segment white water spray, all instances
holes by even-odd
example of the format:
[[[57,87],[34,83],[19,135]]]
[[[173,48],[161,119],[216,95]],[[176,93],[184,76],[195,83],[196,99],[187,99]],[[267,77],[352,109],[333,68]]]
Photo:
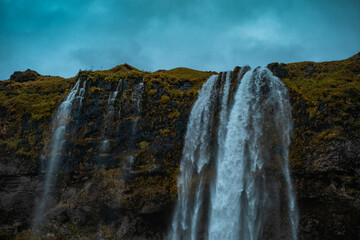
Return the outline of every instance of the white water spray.
[[[297,230],[298,220],[296,203],[291,184],[288,161],[291,126],[291,107],[288,99],[286,87],[278,78],[274,77],[268,69],[260,68],[246,72],[234,96],[234,106],[229,106],[230,71],[226,73],[225,82],[222,78],[220,90],[220,108],[217,132],[217,152],[213,163],[216,167],[216,175],[207,186],[204,186],[204,174],[199,174],[203,166],[211,161],[208,138],[202,137],[211,135],[210,131],[214,128],[208,125],[209,121],[200,121],[193,117],[201,115],[200,119],[213,119],[212,115],[204,115],[204,109],[211,109],[210,97],[202,92],[216,81],[210,78],[204,85],[190,115],[178,182],[179,193],[171,230],[169,234],[169,239],[222,239],[226,240],[245,239],[254,240],[266,237],[269,232],[270,226],[275,227],[283,233],[270,233],[278,239],[297,239]],[[207,218],[200,235],[198,227],[199,213],[206,206],[201,206],[204,200],[202,196],[205,188],[210,188],[210,201]],[[280,198],[288,203],[284,214],[282,210],[284,206],[278,207],[277,202]],[[196,148],[205,144],[205,148]],[[202,108],[195,107],[202,104]]]
[[[80,79],[79,79],[69,94],[66,98],[61,104],[53,120],[52,125],[52,137],[50,151],[50,157],[47,161],[47,168],[46,170],[44,187],[40,202],[36,207],[35,212],[35,216],[33,222],[33,229],[34,231],[38,230],[41,226],[45,213],[49,199],[49,195],[53,188],[55,184],[58,167],[65,141],[65,135],[67,126],[70,119],[70,116],[74,100],[78,97],[80,97],[80,105],[84,93],[79,91]],[[84,87],[86,84],[84,81]]]
[[[178,200],[172,224],[172,229],[169,235],[169,239],[197,239],[197,232],[199,221],[199,213],[202,203],[202,195],[204,176],[202,172],[204,165],[208,164],[210,157],[209,151],[210,141],[210,130],[212,122],[213,108],[213,99],[212,97],[215,90],[215,85],[217,78],[217,74],[209,78],[200,91],[198,98],[192,109],[188,123],[187,130],[185,137],[185,142],[182,161],[180,167],[180,175],[178,179]],[[195,178],[200,178],[198,187],[196,189],[196,196],[194,201],[189,201],[192,182]]]
[[[100,147],[100,153],[105,153],[109,151],[110,146],[110,142],[108,138],[108,134],[110,134],[111,129],[111,125],[113,121],[114,115],[114,104],[119,91],[122,84],[122,79],[120,79],[117,86],[115,91],[109,95],[107,102],[107,110],[104,121],[105,126],[101,134],[101,137],[102,141]]]

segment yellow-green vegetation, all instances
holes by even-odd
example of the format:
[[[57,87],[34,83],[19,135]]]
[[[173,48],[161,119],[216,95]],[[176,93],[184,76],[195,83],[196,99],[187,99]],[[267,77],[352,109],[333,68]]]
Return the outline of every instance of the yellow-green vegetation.
[[[65,166],[58,174],[58,186],[56,190],[61,200],[54,210],[61,212],[82,211],[82,207],[91,206],[93,211],[89,212],[89,217],[82,227],[68,220],[61,224],[74,233],[78,233],[82,236],[99,232],[105,237],[113,238],[115,232],[109,226],[96,224],[101,217],[100,209],[107,208],[114,212],[149,213],[158,211],[174,203],[177,196],[177,178],[188,117],[201,85],[216,72],[206,72],[183,68],[178,68],[166,71],[144,72],[125,64],[106,71],[81,71],[78,75],[82,81],[87,80],[87,88],[83,102],[83,108],[78,117],[69,120],[66,139],[71,141],[68,148],[64,148],[62,162]],[[329,141],[342,141],[354,136],[359,136],[360,82],[360,54],[343,61],[320,63],[306,62],[279,65],[281,69],[286,73],[282,79],[289,89],[293,108],[294,127],[291,153],[292,165],[301,164],[310,148],[322,151],[321,143]],[[8,81],[0,82],[0,152],[5,153],[0,156],[0,161],[9,161],[16,157],[25,160],[23,165],[34,167],[39,164],[44,145],[51,139],[51,121],[60,103],[69,93],[77,78],[64,79],[59,77],[38,76],[36,80],[21,83]],[[108,100],[115,89],[119,85],[118,94],[113,106],[113,118],[108,117]],[[102,152],[99,147],[106,138],[110,150]],[[28,231],[18,234],[18,239],[29,238]],[[209,180],[215,173],[215,167],[209,166]],[[123,84],[118,85],[120,78]],[[217,127],[214,123],[214,133]],[[71,220],[72,214],[67,215]]]
[[[165,72],[167,73],[166,74],[166,75],[171,78],[178,79],[177,81],[181,82],[188,81],[191,83],[196,91],[199,90],[204,82],[203,79],[208,77],[217,73],[213,72],[206,72],[185,68],[176,68]]]
[[[166,137],[168,136],[171,131],[168,129],[164,129],[160,130],[160,132],[161,136]]]
[[[160,103],[162,104],[166,104],[170,99],[168,96],[164,95],[161,97]]]
[[[66,128],[65,143],[61,154],[54,192],[61,197],[52,211],[67,217],[63,222],[52,221],[47,231],[52,234],[58,227],[69,230],[62,238],[67,239],[77,235],[93,237],[96,232],[107,238],[113,238],[116,231],[108,225],[97,225],[103,217],[102,209],[112,209],[112,212],[149,213],[156,212],[173,203],[177,195],[177,176],[182,152],[183,136],[186,130],[186,120],[196,97],[197,91],[213,72],[202,72],[184,68],[180,68],[167,71],[144,72],[125,64],[106,71],[80,71],[77,77],[68,79],[41,76],[21,83],[8,80],[0,83],[0,152],[0,163],[13,168],[20,166],[23,171],[30,174],[39,173],[51,154],[52,120],[60,104],[70,92],[76,81],[80,79],[80,86],[86,86],[81,108],[73,109]],[[20,239],[30,239],[30,232],[20,232],[16,237]],[[109,96],[113,96],[115,89],[119,90],[112,107],[109,106]],[[83,206],[91,206],[95,211],[88,212]],[[102,143],[107,140],[107,150],[102,150]],[[78,212],[81,216],[86,213],[86,218],[76,218]],[[74,107],[80,106],[78,101],[74,101]]]
[[[180,112],[176,109],[174,109],[168,116],[169,119],[178,118],[180,116]]]
[[[51,121],[59,105],[65,97],[69,94],[71,87],[76,83],[77,77],[66,79],[59,77],[43,76],[39,75],[35,80],[21,82],[16,82],[9,80],[0,83],[0,110],[7,114],[2,120],[0,131],[1,136],[0,141],[0,147],[6,152],[12,152],[21,157],[32,160],[33,164],[37,162],[43,149],[44,143],[51,139]],[[127,89],[121,93],[127,104],[132,104],[131,99],[134,86],[140,81],[144,81],[145,89],[143,100],[145,104],[143,110],[144,114],[154,126],[154,131],[158,132],[165,127],[173,133],[168,136],[176,136],[174,125],[177,119],[184,110],[190,107],[194,99],[195,93],[212,73],[208,72],[204,72],[183,68],[179,68],[167,71],[158,71],[153,73],[141,71],[126,64],[117,66],[112,69],[103,71],[83,71],[79,72],[78,76],[86,80],[91,87],[88,91],[91,96],[102,96],[103,101],[99,104],[105,104],[109,93],[103,88],[102,81],[105,85],[113,82],[117,84],[120,78],[127,82]],[[190,89],[182,91],[179,88],[184,81],[190,82]],[[92,126],[93,122],[89,122],[89,124],[80,130],[81,134],[87,134],[87,128]],[[139,120],[140,116],[129,115],[125,118],[130,119],[134,122]],[[145,103],[152,98],[160,103],[152,106]],[[174,104],[183,106],[182,111],[177,109]],[[95,141],[89,138],[86,142]],[[165,122],[169,119],[174,120],[171,122]]]
[[[139,144],[141,149],[145,149],[148,148],[149,144],[149,143],[145,141],[141,141],[143,142],[139,142],[141,143]]]
[[[0,107],[6,114],[2,119],[0,146],[3,152],[12,151],[19,157],[24,157],[33,161],[33,165],[40,155],[43,142],[43,133],[48,134],[42,131],[48,128],[55,110],[63,99],[69,93],[71,84],[75,83],[75,78],[66,79],[59,77],[43,76],[39,76],[36,80],[23,82],[22,83],[9,80],[0,83]]]
[[[360,53],[346,60],[319,63],[311,62],[304,62],[279,65],[286,72],[285,77],[282,79],[289,89],[292,100],[294,122],[295,126],[294,130],[293,147],[291,153],[294,164],[300,164],[303,156],[313,148],[324,142],[332,140],[342,140],[353,137],[359,136],[360,122],[359,114],[360,108]]]
[[[151,96],[155,95],[157,93],[157,89],[152,89],[150,90],[149,90],[148,94]]]
[[[64,97],[58,93],[61,92],[65,95],[70,91],[70,83],[74,82],[74,79],[65,79],[58,77],[49,77],[41,76],[38,80],[21,83],[14,82],[10,84],[3,84],[6,90],[0,93],[0,100],[2,105],[8,107],[12,114],[15,114],[16,120],[21,120],[21,116],[25,114],[30,114],[31,116],[30,121],[37,121],[49,117],[56,104]]]
[[[93,87],[90,88],[90,92],[93,93],[98,94],[104,90],[98,87],[93,86]]]
[[[287,86],[299,93],[304,97],[307,102],[315,106],[317,105],[319,101],[326,101],[331,100],[332,97],[344,94],[348,91],[360,91],[360,77],[359,73],[360,67],[360,55],[356,55],[346,60],[320,63],[310,62],[304,62],[288,64],[283,67],[288,73],[289,76],[283,79]]]

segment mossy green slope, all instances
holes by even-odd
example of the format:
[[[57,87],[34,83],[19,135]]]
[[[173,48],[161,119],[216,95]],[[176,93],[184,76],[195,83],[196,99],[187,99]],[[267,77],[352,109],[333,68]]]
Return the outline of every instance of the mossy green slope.
[[[293,131],[290,149],[290,159],[292,167],[292,173],[300,207],[300,223],[299,234],[304,239],[353,239],[360,235],[360,230],[356,224],[360,211],[360,191],[359,187],[360,181],[359,173],[360,163],[360,53],[345,60],[328,62],[305,62],[285,64],[269,64],[268,67],[289,87],[293,118]]]
[[[16,82],[9,80],[0,82],[0,101],[1,119],[0,142],[0,149],[3,154],[0,158],[0,162],[16,161],[18,165],[24,164],[24,171],[31,171],[35,170],[36,164],[40,156],[44,142],[44,137],[49,134],[43,131],[48,128],[53,114],[57,107],[69,92],[71,83],[76,79],[66,79],[59,77],[43,76],[39,76],[36,80],[24,82]],[[14,159],[22,159],[20,162]]]
[[[289,88],[293,107],[293,112],[295,129],[293,144],[298,151],[308,151],[307,147],[313,147],[321,142],[333,139],[341,140],[359,137],[360,121],[360,53],[348,59],[340,61],[324,62],[319,63],[311,62],[305,62],[286,64],[279,64],[277,71],[274,64],[270,64],[269,68],[274,70]],[[300,164],[298,153],[294,150],[291,157],[293,165]]]

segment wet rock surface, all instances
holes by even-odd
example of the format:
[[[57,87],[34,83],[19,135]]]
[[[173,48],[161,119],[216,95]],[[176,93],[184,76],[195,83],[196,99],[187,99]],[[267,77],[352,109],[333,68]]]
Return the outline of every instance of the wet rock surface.
[[[110,70],[99,72],[80,72],[81,82],[88,81],[81,109],[79,100],[75,102],[66,135],[66,144],[64,148],[56,185],[51,194],[52,198],[51,206],[46,213],[46,222],[43,231],[32,236],[48,239],[163,239],[168,229],[177,196],[176,182],[188,117],[200,87],[212,73],[183,69],[148,73],[139,71],[128,65],[122,65]],[[289,88],[293,115],[293,133],[290,157],[292,174],[300,211],[299,239],[355,239],[359,238],[360,160],[360,142],[359,133],[360,95],[359,90],[360,54],[343,61],[324,63],[310,63],[274,64],[268,66]],[[30,72],[12,77],[12,81],[0,82],[0,236],[29,238],[34,207],[41,196],[49,144],[51,140],[51,123],[58,107],[78,78],[66,79],[51,77],[41,77],[43,81],[34,81],[36,74]],[[120,79],[124,81],[114,105],[114,117],[111,125],[104,124],[107,102],[110,94],[114,92]],[[105,128],[109,142],[109,151],[100,154],[101,133]],[[321,73],[337,79],[318,87],[322,80]],[[134,91],[142,81],[145,87],[141,96]],[[233,78],[230,93],[234,93],[237,81]],[[140,112],[135,99],[140,99]],[[322,88],[315,94],[311,91]],[[322,96],[315,99],[310,96]]]
[[[284,64],[270,64],[269,68],[290,87],[290,93],[292,106],[294,127],[290,154],[292,166],[292,173],[300,210],[299,239],[356,239],[360,237],[360,149],[360,139],[359,132],[355,129],[359,121],[359,101],[360,93],[359,89],[355,90],[351,82],[359,81],[353,71],[360,68],[360,53],[342,62],[313,63],[307,62],[295,64],[290,67]],[[348,80],[341,85],[333,83],[339,77],[335,76],[341,68],[342,73],[338,76]],[[309,85],[309,90],[306,89],[308,81],[312,81],[313,85]],[[318,96],[311,92],[318,87]],[[322,87],[316,86],[317,83],[325,82]],[[303,89],[294,86],[297,82]],[[314,78],[315,73],[320,74]],[[321,71],[325,76],[321,77]],[[335,89],[330,91],[329,87]]]

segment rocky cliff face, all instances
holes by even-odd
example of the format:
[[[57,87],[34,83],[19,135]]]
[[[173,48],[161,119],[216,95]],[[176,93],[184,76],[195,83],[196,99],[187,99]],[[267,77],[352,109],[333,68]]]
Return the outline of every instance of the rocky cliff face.
[[[306,62],[290,64],[269,64],[268,67],[280,78],[284,81],[289,88],[293,110],[293,118],[294,128],[290,155],[300,211],[300,239],[356,239],[360,237],[359,213],[360,205],[359,196],[360,150],[359,126],[360,100],[360,54],[358,54],[346,60],[320,63]]]
[[[188,116],[201,86],[213,72],[204,72],[181,68],[166,71],[160,70],[153,73],[143,72],[125,64],[106,71],[81,71],[76,78],[64,79],[59,77],[41,76],[32,71],[14,74],[10,80],[0,82],[0,195],[0,239],[26,239],[30,238],[61,239],[163,239],[168,228],[177,194],[176,181]],[[307,62],[288,64],[269,64],[268,68],[286,84],[290,91],[294,126],[291,149],[291,167],[300,210],[299,239],[355,239],[359,236],[360,194],[359,186],[360,158],[360,54],[343,61],[320,63]],[[46,212],[44,228],[37,234],[30,234],[34,208],[41,195],[51,139],[51,123],[57,109],[78,79],[85,90],[83,98],[74,102],[65,137],[65,142],[55,188],[51,195],[50,206]]]

